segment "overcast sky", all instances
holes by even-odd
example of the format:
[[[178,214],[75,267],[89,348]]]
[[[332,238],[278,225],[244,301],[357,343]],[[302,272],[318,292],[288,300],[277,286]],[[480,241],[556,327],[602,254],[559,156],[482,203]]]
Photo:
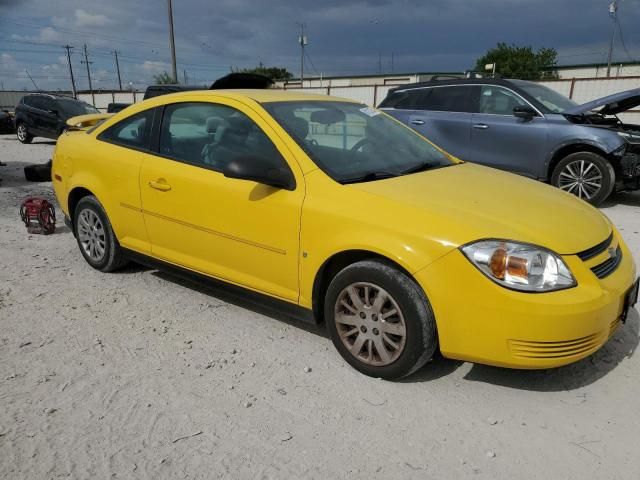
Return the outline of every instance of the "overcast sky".
[[[500,41],[538,47],[554,47],[559,51],[559,64],[604,62],[613,25],[608,15],[609,0],[263,0],[174,0],[174,17],[178,67],[181,79],[185,69],[190,83],[208,83],[228,72],[231,66],[252,67],[260,63],[286,67],[297,76],[300,68],[300,50],[297,42],[298,22],[306,23],[309,42],[304,71],[314,75],[376,74],[381,66],[385,72],[394,72],[464,71],[472,67],[476,58]],[[79,89],[88,88],[86,66],[81,64],[83,43],[87,44],[94,88],[116,88],[117,80],[113,50],[119,50],[123,85],[142,88],[151,82],[154,74],[170,69],[166,0],[83,0],[0,0],[0,79],[5,89],[34,88],[24,69],[29,71],[40,89],[70,89],[64,44],[73,45],[72,65]],[[640,0],[620,0],[619,20],[626,49],[621,45],[619,32],[614,59],[620,61],[640,58]]]

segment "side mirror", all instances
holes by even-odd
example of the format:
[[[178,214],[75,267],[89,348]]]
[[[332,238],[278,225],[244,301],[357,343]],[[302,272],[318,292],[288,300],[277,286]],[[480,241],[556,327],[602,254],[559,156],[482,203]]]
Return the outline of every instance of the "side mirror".
[[[289,190],[295,190],[295,180],[292,174],[287,167],[276,161],[266,158],[253,155],[248,155],[244,156],[238,156],[228,163],[223,170],[224,177],[244,180],[248,180],[278,188]]]
[[[537,112],[533,108],[529,106],[516,106],[513,110],[513,115],[518,118],[521,118],[526,120],[530,120],[537,116]]]

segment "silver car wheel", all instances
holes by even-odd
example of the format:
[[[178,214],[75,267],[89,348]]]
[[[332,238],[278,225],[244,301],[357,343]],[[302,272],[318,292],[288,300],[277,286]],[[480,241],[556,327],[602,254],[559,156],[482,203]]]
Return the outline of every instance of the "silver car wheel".
[[[86,255],[90,257],[93,261],[99,262],[104,258],[106,249],[106,236],[104,227],[98,215],[92,209],[83,209],[78,216],[77,234],[81,245]]]
[[[586,200],[590,200],[599,193],[603,185],[603,174],[598,166],[594,163],[588,160],[576,160],[566,165],[560,173],[558,181],[559,188]]]
[[[387,291],[376,285],[370,283],[358,282],[347,286],[337,297],[334,312],[334,317],[338,333],[343,344],[350,353],[361,362],[374,366],[386,366],[394,362],[404,351],[407,333],[405,320],[402,312],[397,302]]]
[[[17,131],[17,135],[18,139],[22,142],[27,138],[27,131],[26,126],[22,123],[21,122],[18,126]]]

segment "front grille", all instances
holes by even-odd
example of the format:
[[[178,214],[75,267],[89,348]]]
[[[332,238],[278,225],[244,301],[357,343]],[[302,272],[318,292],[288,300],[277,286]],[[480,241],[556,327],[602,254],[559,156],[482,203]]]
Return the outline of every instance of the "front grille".
[[[598,265],[591,268],[592,272],[599,278],[604,278],[612,273],[619,265],[621,261],[622,257],[622,252],[619,246],[618,246],[615,252],[615,254],[605,261]]]
[[[522,358],[549,359],[555,359],[565,357],[570,357],[591,352],[597,350],[601,343],[601,339],[599,335],[595,334],[589,336],[567,341],[549,342],[539,342],[519,340],[510,340],[509,343],[514,356]]]
[[[586,261],[592,258],[597,256],[608,248],[612,241],[613,237],[613,231],[608,238],[602,242],[592,247],[581,252],[577,253],[577,255],[581,260]]]

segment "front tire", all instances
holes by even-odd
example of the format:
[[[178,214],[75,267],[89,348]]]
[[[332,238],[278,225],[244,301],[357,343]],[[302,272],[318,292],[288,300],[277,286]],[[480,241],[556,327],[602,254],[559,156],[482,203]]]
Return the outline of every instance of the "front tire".
[[[33,136],[29,134],[25,122],[21,122],[17,124],[16,130],[16,134],[17,138],[20,142],[24,144],[28,144],[32,142],[33,138]]]
[[[418,370],[432,357],[437,347],[437,334],[434,316],[425,294],[412,277],[385,261],[367,260],[355,263],[341,270],[330,283],[325,296],[324,308],[326,324],[335,347],[345,360],[357,370],[366,375],[390,380],[402,378]]]
[[[103,272],[109,272],[117,270],[127,263],[104,209],[95,196],[86,196],[79,201],[74,211],[74,226],[77,242],[81,252],[87,263],[94,268]]]
[[[590,152],[576,152],[562,159],[555,168],[552,175],[551,182],[556,187],[573,194],[595,206],[603,202],[613,191],[615,184],[615,172],[610,162],[598,154]]]

